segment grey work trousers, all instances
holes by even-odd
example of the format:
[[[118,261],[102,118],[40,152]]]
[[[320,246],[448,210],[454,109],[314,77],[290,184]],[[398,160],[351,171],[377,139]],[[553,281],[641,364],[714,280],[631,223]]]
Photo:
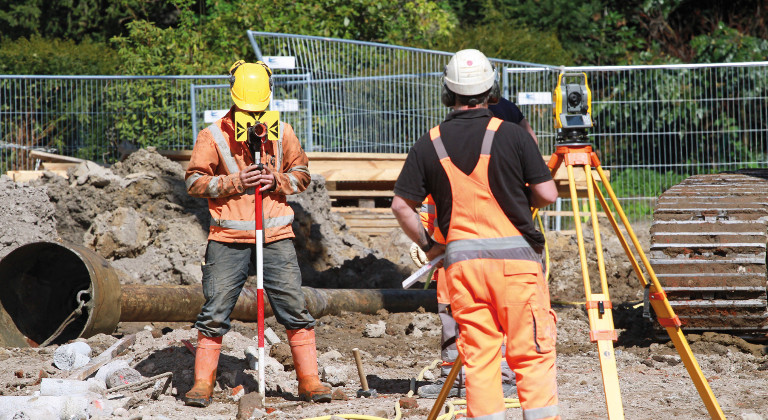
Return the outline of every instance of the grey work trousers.
[[[202,280],[205,302],[194,326],[207,337],[216,337],[225,335],[231,328],[230,317],[242,289],[247,279],[249,266],[254,263],[255,248],[254,244],[232,243],[208,241]],[[305,307],[304,295],[301,289],[301,274],[292,240],[285,239],[263,245],[263,268],[264,288],[277,321],[288,330],[310,328],[315,325],[315,320]]]

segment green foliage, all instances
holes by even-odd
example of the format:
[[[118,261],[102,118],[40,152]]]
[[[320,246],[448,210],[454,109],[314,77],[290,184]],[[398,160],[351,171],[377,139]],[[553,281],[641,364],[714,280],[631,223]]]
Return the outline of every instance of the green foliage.
[[[229,63],[221,63],[215,49],[208,47],[198,17],[190,7],[193,3],[189,0],[175,0],[174,4],[179,7],[178,27],[159,28],[154,23],[139,19],[128,24],[129,34],[124,37],[115,37],[112,41],[121,63],[121,72],[133,75],[194,75],[210,73],[224,73]],[[140,147],[153,146],[160,148],[169,148],[184,136],[182,125],[178,124],[178,115],[167,111],[174,109],[189,110],[189,86],[184,83],[172,83],[160,80],[132,80],[128,86],[113,86],[108,89],[105,105],[115,117],[113,129],[117,139],[130,142]]]
[[[727,27],[723,22],[719,22],[713,33],[700,35],[694,38],[691,42],[691,46],[695,53],[695,62],[704,63],[762,61],[768,59],[768,40],[745,35],[741,34],[735,29]]]
[[[631,52],[642,48],[644,43],[633,26],[629,24],[627,16],[609,2],[602,0],[593,0],[578,2],[562,0],[527,0],[523,1],[504,0],[496,2],[486,1],[486,15],[488,19],[485,23],[492,23],[492,20],[499,20],[513,25],[528,26],[544,33],[555,34],[565,50],[579,63],[596,65],[628,62],[631,58]]]
[[[554,65],[568,65],[573,63],[573,54],[562,47],[555,34],[519,26],[506,24],[500,21],[461,29],[437,45],[438,49],[446,51],[456,51],[468,48],[480,49],[488,57],[511,60]]]
[[[108,1],[96,0],[38,0],[16,1],[0,0],[0,38],[13,39],[36,35],[52,38],[70,39],[80,42],[88,38],[99,41],[105,41],[114,36],[125,33],[125,23],[136,20],[151,20],[164,28],[175,23],[175,8],[169,1],[119,0]]]
[[[32,0],[21,2],[14,0],[0,0],[0,35],[6,35],[15,34],[18,36],[28,37],[38,33],[38,21],[41,15],[41,10],[42,0]]]
[[[661,172],[651,169],[628,168],[620,170],[613,170],[610,174],[610,184],[617,197],[621,197],[625,199],[621,207],[627,214],[635,217],[652,214],[653,208],[650,202],[638,198],[660,196],[663,192],[687,178],[691,174],[683,173],[676,173],[671,171]],[[615,212],[615,207],[609,199],[610,210]],[[608,197],[602,184],[601,189],[604,195]]]
[[[115,74],[118,64],[115,52],[102,43],[86,40],[79,44],[71,40],[49,39],[34,35],[29,38],[19,38],[15,40],[6,39],[0,43],[0,74],[20,74],[43,75],[69,74],[90,75]]]

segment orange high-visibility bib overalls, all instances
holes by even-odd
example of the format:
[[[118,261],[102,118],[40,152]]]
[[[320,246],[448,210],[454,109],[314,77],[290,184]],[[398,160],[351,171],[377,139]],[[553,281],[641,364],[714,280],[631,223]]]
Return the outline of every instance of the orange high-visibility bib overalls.
[[[445,257],[446,274],[452,311],[460,329],[458,345],[466,370],[467,419],[504,420],[504,411],[500,363],[502,339],[506,333],[506,360],[516,375],[519,398],[525,420],[558,419],[556,371],[555,366],[556,317],[550,306],[548,287],[542,274],[541,259],[504,213],[490,190],[488,171],[492,142],[502,120],[492,117],[486,130],[478,163],[468,176],[453,164],[444,147],[438,125],[430,130],[432,142],[451,185],[452,205]]]

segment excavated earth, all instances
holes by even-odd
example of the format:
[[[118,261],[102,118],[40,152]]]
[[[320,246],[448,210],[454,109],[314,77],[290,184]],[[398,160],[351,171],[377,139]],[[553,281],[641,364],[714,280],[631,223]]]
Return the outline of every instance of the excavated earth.
[[[318,360],[323,381],[334,387],[334,401],[323,405],[297,401],[295,376],[284,330],[272,317],[266,323],[282,341],[267,346],[266,407],[254,411],[249,408],[257,400],[258,374],[245,356],[246,348],[256,345],[256,324],[234,321],[232,331],[224,337],[213,404],[206,408],[185,407],[182,397],[192,387],[194,357],[182,340],[194,343],[197,335],[190,323],[121,323],[112,335],[100,334],[84,340],[96,355],[133,333],[137,340],[120,358],[146,378],[172,372],[170,389],[154,399],[149,390],[115,392],[104,410],[91,412],[92,418],[166,419],[216,419],[259,418],[282,419],[329,418],[347,413],[380,418],[426,419],[434,400],[418,398],[399,409],[398,400],[409,396],[411,377],[428,382],[438,371],[429,367],[438,356],[440,324],[436,314],[423,311],[393,314],[383,310],[376,314],[344,313],[317,319]],[[40,179],[21,185],[0,176],[0,259],[22,244],[38,241],[62,241],[85,245],[106,258],[127,284],[199,284],[208,224],[206,202],[186,195],[181,166],[150,149],[138,151],[108,168],[88,162],[70,170],[66,179],[48,172]],[[642,316],[642,290],[620,243],[608,225],[601,227],[607,281],[619,336],[615,348],[624,413],[627,419],[709,419],[708,412],[674,346]],[[339,215],[332,213],[323,178],[315,178],[307,191],[289,200],[296,213],[296,244],[305,285],[320,288],[399,288],[402,280],[415,270],[407,254],[410,241],[398,230],[375,238],[354,235]],[[558,383],[562,418],[608,418],[596,346],[589,341],[589,329],[584,305],[584,288],[575,235],[548,232],[550,294],[558,317]],[[768,420],[768,360],[764,343],[724,334],[687,334],[690,347],[727,419]],[[42,348],[0,348],[0,419],[36,418],[20,406],[9,409],[2,399],[9,396],[32,396],[40,391],[40,378],[65,378],[68,374],[53,363],[58,344]],[[356,398],[361,385],[352,349],[358,348],[368,385],[377,391],[377,398]],[[594,249],[588,255],[593,292],[598,292],[599,276]],[[649,238],[648,223],[632,226],[647,253]],[[506,419],[522,419],[520,408],[508,408]],[[586,229],[588,250],[594,243],[590,229]],[[233,395],[240,385],[244,392]]]

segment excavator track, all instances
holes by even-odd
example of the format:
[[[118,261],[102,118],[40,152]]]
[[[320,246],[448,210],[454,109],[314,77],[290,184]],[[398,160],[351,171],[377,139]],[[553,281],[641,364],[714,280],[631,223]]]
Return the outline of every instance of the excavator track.
[[[716,331],[765,335],[768,331],[768,305],[766,293],[768,230],[768,169],[752,169],[718,174],[693,176],[664,192],[658,200],[651,229],[650,262],[675,312],[679,317],[685,329],[691,331]]]

